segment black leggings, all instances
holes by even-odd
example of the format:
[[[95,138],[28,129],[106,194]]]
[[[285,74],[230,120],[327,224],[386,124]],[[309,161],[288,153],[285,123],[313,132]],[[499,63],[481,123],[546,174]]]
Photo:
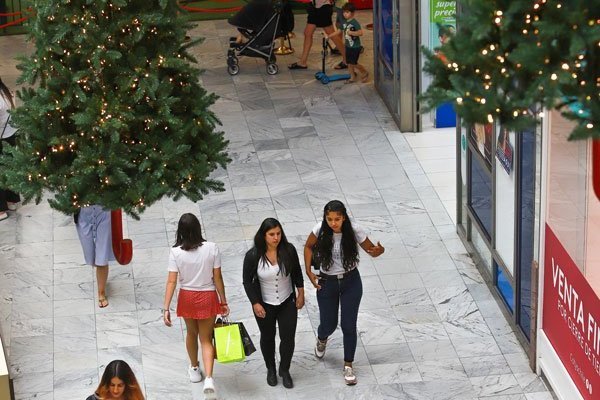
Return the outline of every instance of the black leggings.
[[[291,361],[295,346],[295,335],[297,323],[297,309],[295,303],[295,297],[293,293],[284,302],[277,306],[272,305],[261,302],[266,314],[265,318],[259,318],[255,316],[257,323],[261,333],[260,342],[260,346],[267,369],[275,369],[275,346],[276,322],[279,328],[280,344],[280,371],[289,371]]]

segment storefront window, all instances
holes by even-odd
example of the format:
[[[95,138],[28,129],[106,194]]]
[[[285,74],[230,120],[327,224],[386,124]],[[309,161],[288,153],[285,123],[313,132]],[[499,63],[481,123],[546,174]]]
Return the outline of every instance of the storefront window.
[[[519,194],[518,204],[519,210],[518,226],[519,232],[519,257],[517,264],[520,271],[520,313],[518,322],[527,338],[531,340],[531,324],[532,264],[534,256],[535,214],[536,207],[535,202],[536,178],[536,135],[534,131],[525,131],[520,133],[519,158],[515,158],[520,161]]]
[[[494,263],[496,270],[497,287],[505,303],[508,307],[512,314],[514,310],[514,291],[511,285],[511,283],[508,277],[502,268],[495,263]]]
[[[476,228],[473,228],[471,234],[471,241],[482,261],[488,272],[490,278],[493,277],[492,271],[491,256],[491,252],[486,243],[485,239],[481,236]]]
[[[483,125],[481,124],[475,124],[471,127],[470,134],[470,139],[479,153],[485,160],[491,169],[492,157],[493,124],[487,124]]]
[[[498,132],[495,158],[495,201],[496,213],[495,234],[495,248],[505,265],[509,274],[514,277],[514,265],[515,211],[515,171],[513,159],[517,160],[516,150],[515,133],[503,128],[497,130]]]
[[[492,225],[492,183],[491,174],[481,164],[478,159],[473,156],[471,160],[470,177],[470,194],[469,205],[482,226],[488,239],[490,238],[490,236]]]

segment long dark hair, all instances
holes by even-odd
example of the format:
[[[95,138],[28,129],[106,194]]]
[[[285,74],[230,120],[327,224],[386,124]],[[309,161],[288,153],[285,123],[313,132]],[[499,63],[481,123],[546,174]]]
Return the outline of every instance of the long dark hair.
[[[182,249],[188,251],[202,246],[202,243],[206,241],[202,236],[200,223],[197,217],[193,214],[189,213],[185,213],[180,218],[176,234],[176,242],[173,247],[181,246]]]
[[[279,221],[274,218],[266,218],[260,226],[254,238],[254,246],[257,252],[259,259],[266,263],[268,262],[266,254],[267,246],[265,236],[268,231],[277,227],[281,229],[281,239],[277,247],[277,258],[279,269],[285,276],[289,275],[291,270],[291,264],[290,266],[291,257],[290,253],[291,247],[286,237],[283,229]]]
[[[144,400],[144,396],[133,372],[129,365],[124,360],[112,360],[106,367],[95,394],[101,399],[105,399],[109,397],[109,395],[111,380],[116,377],[125,383],[124,398],[127,400]]]
[[[2,96],[8,103],[9,101],[10,107],[11,109],[15,107],[14,104],[13,97],[10,91],[6,85],[4,83],[0,77],[0,96]]]
[[[332,257],[333,241],[333,231],[326,221],[327,214],[330,212],[338,212],[345,218],[341,228],[342,237],[341,240],[341,248],[342,264],[345,270],[353,269],[359,263],[359,253],[355,235],[350,219],[347,213],[346,208],[342,202],[338,200],[332,200],[325,205],[321,227],[315,246],[313,248],[313,259],[316,265],[327,271],[333,263]]]

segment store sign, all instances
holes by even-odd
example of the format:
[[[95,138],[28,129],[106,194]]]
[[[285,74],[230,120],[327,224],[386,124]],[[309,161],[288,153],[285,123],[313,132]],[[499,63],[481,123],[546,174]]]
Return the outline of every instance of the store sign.
[[[589,400],[600,398],[600,300],[549,226],[546,225],[543,316],[543,330],[554,348],[573,381],[584,399]]]
[[[456,1],[430,0],[430,48],[433,49],[440,46],[447,41],[450,35],[454,34],[456,30]]]

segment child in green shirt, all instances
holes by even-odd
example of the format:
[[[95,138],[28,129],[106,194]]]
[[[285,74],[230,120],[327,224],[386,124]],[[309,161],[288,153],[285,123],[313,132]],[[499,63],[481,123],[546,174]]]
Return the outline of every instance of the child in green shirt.
[[[350,75],[350,79],[346,83],[356,82],[357,78],[360,78],[361,82],[368,82],[368,72],[365,67],[358,63],[359,58],[362,46],[361,45],[360,38],[363,34],[360,23],[354,18],[356,9],[353,3],[347,3],[342,7],[343,15],[345,20],[342,25],[342,29],[327,36],[332,37],[339,34],[343,34],[345,43],[346,57],[346,61],[348,65]]]

